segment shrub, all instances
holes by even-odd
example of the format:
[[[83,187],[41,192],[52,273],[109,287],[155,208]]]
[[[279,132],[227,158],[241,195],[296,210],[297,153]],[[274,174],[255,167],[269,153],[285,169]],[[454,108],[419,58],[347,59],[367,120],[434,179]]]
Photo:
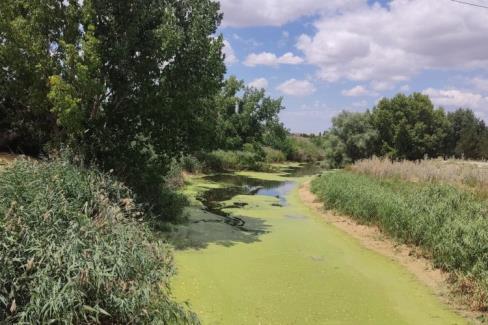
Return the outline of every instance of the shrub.
[[[216,150],[204,156],[205,165],[212,171],[222,171],[241,170],[245,169],[258,170],[263,170],[265,167],[261,160],[258,158],[257,154],[249,151],[232,151]]]
[[[132,199],[131,193],[125,186],[98,172],[82,169],[60,161],[47,163],[20,160],[0,172],[0,301],[0,322],[30,324],[47,323],[188,323],[197,322],[194,315],[169,299],[168,279],[174,272],[171,249],[162,243],[153,239],[148,228],[142,221],[142,215]]]
[[[470,298],[473,305],[480,309],[488,309],[488,256],[486,248],[488,247],[488,208],[486,202],[472,194],[461,190],[453,186],[433,183],[412,183],[396,179],[380,180],[368,176],[342,171],[325,174],[312,182],[312,189],[328,208],[337,210],[365,223],[376,224],[385,232],[402,242],[419,246],[433,259],[434,265],[452,274],[459,279],[471,278],[474,284],[471,292],[465,292]]]
[[[292,139],[292,153],[288,158],[291,160],[301,162],[311,162],[323,160],[325,157],[325,153],[323,149],[308,138],[298,136],[294,136]]]
[[[186,155],[181,158],[181,165],[184,170],[190,173],[196,174],[202,172],[203,168],[203,164],[194,156],[190,155]]]
[[[176,190],[180,189],[184,186],[183,169],[182,165],[174,159],[171,164],[170,168],[168,172],[165,176],[164,178],[164,182],[166,186],[169,190]]]
[[[286,156],[282,151],[274,149],[269,147],[265,147],[264,149],[265,153],[265,162],[268,163],[280,163],[286,161]]]

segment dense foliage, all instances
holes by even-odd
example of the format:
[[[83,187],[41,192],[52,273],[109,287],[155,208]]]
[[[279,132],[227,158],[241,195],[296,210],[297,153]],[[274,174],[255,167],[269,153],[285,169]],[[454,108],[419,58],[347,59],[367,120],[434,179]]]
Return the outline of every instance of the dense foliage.
[[[130,192],[125,186],[100,173],[83,169],[58,161],[49,163],[26,161],[18,161],[0,172],[0,313],[0,323],[42,324],[55,323],[79,324],[98,323],[124,324],[145,323],[169,324],[194,322],[194,316],[169,299],[168,279],[174,272],[170,247],[152,238],[151,232],[141,220],[142,213],[135,205]]]
[[[288,133],[282,124],[279,119],[279,113],[284,109],[281,98],[275,99],[267,96],[264,89],[258,89],[251,87],[246,87],[243,81],[239,81],[234,77],[230,77],[225,83],[220,93],[216,98],[216,106],[215,131],[216,137],[214,143],[216,149],[229,150],[242,150],[245,145],[249,144],[273,147],[282,150],[287,150],[288,140]]]
[[[45,150],[47,144],[56,148],[60,143],[69,144],[89,162],[93,162],[106,171],[111,170],[157,208],[160,204],[158,194],[162,180],[172,158],[183,152],[209,145],[208,118],[213,107],[214,96],[219,92],[225,69],[222,51],[222,37],[213,37],[221,20],[218,3],[210,0],[175,1],[169,0],[145,0],[27,1],[7,0],[0,3],[0,146],[18,151],[36,153]]]
[[[378,133],[373,126],[371,122],[371,115],[369,112],[363,113],[354,113],[344,112],[333,118],[333,128],[323,136],[323,145],[326,152],[326,156],[329,163],[332,167],[337,167],[371,155],[375,152],[375,145],[378,140]]]
[[[451,186],[432,183],[416,183],[397,180],[380,180],[372,177],[344,171],[326,173],[312,182],[312,189],[325,204],[327,208],[337,210],[365,223],[378,225],[384,232],[403,242],[419,246],[431,257],[436,266],[452,273],[460,286],[475,308],[485,311],[488,307],[488,256],[485,251],[488,246],[488,209],[485,202],[471,194]]]
[[[332,128],[322,136],[322,144],[327,153],[327,158],[332,165],[338,167],[355,161],[373,156],[386,157],[397,160],[417,160],[427,157],[451,157],[471,159],[488,159],[488,127],[468,109],[460,109],[454,112],[447,113],[441,108],[435,108],[428,96],[415,93],[409,96],[400,94],[390,99],[384,98],[370,112],[360,113],[354,113],[344,112],[334,118]]]

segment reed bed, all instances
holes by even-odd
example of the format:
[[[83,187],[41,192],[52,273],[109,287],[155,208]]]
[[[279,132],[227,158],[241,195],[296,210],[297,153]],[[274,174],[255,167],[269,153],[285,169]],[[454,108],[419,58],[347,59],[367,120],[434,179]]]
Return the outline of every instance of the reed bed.
[[[453,159],[447,160],[440,159],[416,161],[392,161],[388,159],[376,158],[371,159],[359,161],[347,168],[350,170],[359,173],[374,176],[380,179],[393,178],[398,178],[404,180],[418,182],[437,182],[458,185],[464,185],[482,190],[487,192],[488,186],[488,162],[457,160]]]
[[[175,273],[171,248],[154,237],[152,231],[143,220],[142,210],[137,207],[128,188],[108,176],[93,170],[86,170],[61,161],[45,162],[17,160],[7,167],[0,169],[0,324],[182,324],[199,323],[194,314],[172,300],[169,291],[169,279]]]

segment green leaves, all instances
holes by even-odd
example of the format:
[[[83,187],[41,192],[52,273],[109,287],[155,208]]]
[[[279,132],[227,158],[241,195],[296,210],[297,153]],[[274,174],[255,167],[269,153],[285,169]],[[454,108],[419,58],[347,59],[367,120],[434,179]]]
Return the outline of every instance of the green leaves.
[[[52,102],[53,106],[51,110],[57,117],[58,124],[66,129],[70,134],[75,134],[81,131],[83,127],[84,118],[82,110],[80,106],[81,99],[75,97],[76,95],[76,91],[74,87],[62,80],[60,76],[51,76],[49,80],[51,90],[48,94],[48,98]]]
[[[48,145],[53,148],[69,145],[88,162],[95,163],[104,170],[112,170],[138,193],[140,198],[149,201],[149,206],[161,205],[154,193],[161,191],[160,185],[171,161],[184,153],[210,146],[214,139],[213,122],[216,115],[214,97],[220,90],[225,70],[222,51],[223,43],[222,37],[214,37],[221,18],[218,3],[210,0],[175,1],[169,0],[109,0],[61,1],[57,0],[33,1],[5,0],[0,3],[0,128],[0,146],[38,155]]]
[[[193,314],[170,299],[167,288],[169,278],[174,272],[171,249],[153,236],[147,225],[140,221],[140,209],[127,202],[134,202],[131,193],[125,186],[98,172],[81,169],[60,161],[50,163],[27,161],[18,161],[0,172],[0,254],[0,322],[26,324],[47,323],[129,323],[184,324],[197,322]]]

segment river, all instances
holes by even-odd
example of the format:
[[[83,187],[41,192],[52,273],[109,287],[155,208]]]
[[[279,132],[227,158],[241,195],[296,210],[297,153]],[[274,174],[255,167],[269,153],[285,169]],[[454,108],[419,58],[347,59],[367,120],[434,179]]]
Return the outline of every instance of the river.
[[[440,324],[465,324],[464,320],[446,308],[434,294],[401,266],[387,258],[364,248],[355,240],[321,219],[298,199],[298,186],[316,172],[315,168],[287,168],[278,173],[234,173],[192,178],[186,189],[187,194],[193,197],[196,207],[188,209],[189,223],[178,227],[171,237],[171,241],[176,247],[175,256],[178,274],[172,282],[173,293],[177,300],[187,302],[205,324]]]

